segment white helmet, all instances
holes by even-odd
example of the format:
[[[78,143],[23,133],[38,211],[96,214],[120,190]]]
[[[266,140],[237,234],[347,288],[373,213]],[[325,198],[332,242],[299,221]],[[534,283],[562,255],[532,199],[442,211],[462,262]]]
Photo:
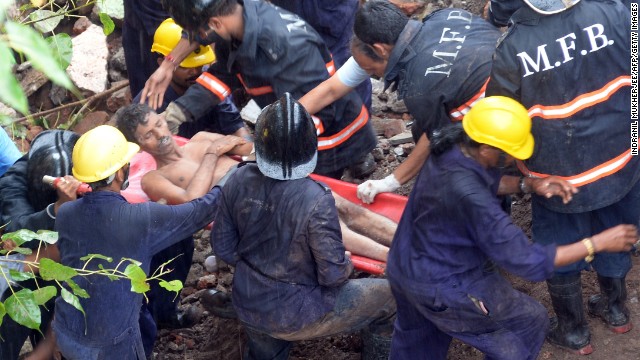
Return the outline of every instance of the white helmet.
[[[523,0],[527,5],[537,12],[544,15],[549,15],[561,12],[566,10],[577,4],[581,0]]]

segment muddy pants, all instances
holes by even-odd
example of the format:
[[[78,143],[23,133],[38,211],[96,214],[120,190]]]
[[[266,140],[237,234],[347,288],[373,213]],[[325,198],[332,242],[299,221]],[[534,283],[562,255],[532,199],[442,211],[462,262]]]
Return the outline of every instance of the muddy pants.
[[[346,333],[354,332],[366,328],[372,333],[387,337],[391,335],[393,321],[395,317],[396,307],[386,279],[367,279],[349,280],[342,288],[336,300],[333,310],[318,321],[303,328],[298,331],[289,333],[279,333],[260,330],[249,324],[244,324],[248,339],[247,348],[244,355],[244,360],[268,360],[287,360],[292,341],[306,340]]]
[[[474,281],[469,281],[467,286],[463,286],[459,283],[445,284],[429,284],[408,280],[389,270],[388,276],[398,308],[391,349],[391,359],[415,359],[417,354],[423,354],[429,359],[445,359],[451,339],[456,338],[476,348],[486,354],[486,359],[501,359],[505,360],[518,359],[536,359],[545,337],[549,324],[547,312],[543,306],[532,298],[512,288],[509,282],[495,271],[485,273]]]

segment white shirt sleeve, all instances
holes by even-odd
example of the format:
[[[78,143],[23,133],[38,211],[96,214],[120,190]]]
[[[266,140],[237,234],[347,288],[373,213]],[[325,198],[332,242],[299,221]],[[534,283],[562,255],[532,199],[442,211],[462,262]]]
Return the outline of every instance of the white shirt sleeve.
[[[354,88],[358,86],[362,82],[368,79],[369,75],[357,64],[353,57],[350,57],[343,66],[339,68],[336,74],[341,82],[345,85],[349,87]]]

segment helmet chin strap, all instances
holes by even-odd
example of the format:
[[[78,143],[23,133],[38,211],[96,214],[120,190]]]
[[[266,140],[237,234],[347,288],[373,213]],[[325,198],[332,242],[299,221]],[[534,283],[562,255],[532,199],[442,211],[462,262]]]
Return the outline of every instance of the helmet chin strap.
[[[124,170],[124,180],[122,184],[121,185],[121,190],[123,191],[127,189],[129,185],[129,174],[130,166],[126,166],[128,167]]]

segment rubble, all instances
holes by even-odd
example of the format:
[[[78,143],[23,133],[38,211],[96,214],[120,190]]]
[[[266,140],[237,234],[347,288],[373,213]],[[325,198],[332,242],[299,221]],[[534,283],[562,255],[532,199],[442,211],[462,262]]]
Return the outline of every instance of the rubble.
[[[72,39],[73,51],[71,62],[66,71],[70,78],[77,87],[83,90],[87,90],[95,93],[99,93],[105,90],[107,85],[107,64],[108,52],[106,38],[101,27],[92,24],[81,34]]]

